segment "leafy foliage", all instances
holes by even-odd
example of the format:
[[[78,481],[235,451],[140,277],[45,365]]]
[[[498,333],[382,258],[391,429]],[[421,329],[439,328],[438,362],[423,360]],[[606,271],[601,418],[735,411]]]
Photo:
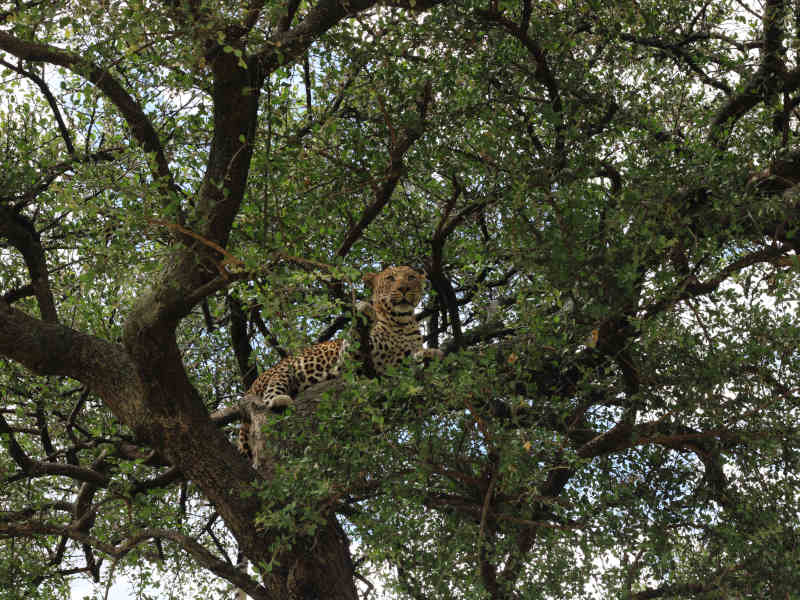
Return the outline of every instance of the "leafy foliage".
[[[0,596],[34,598],[65,597],[76,575],[94,579],[98,598],[119,579],[134,581],[140,598],[226,597],[238,586],[253,597],[534,598],[795,598],[800,585],[798,434],[800,375],[798,300],[798,63],[795,9],[775,0],[757,6],[691,0],[558,2],[519,0],[300,2],[61,2],[0,3]],[[419,313],[428,345],[443,348],[445,359],[425,365],[408,364],[375,381],[351,364],[340,386],[268,419],[269,461],[254,470],[233,448],[242,394],[256,373],[303,346],[338,335],[356,338],[353,303],[366,294],[359,277],[388,263],[425,269],[431,286]],[[236,569],[238,551],[254,565],[249,575]]]

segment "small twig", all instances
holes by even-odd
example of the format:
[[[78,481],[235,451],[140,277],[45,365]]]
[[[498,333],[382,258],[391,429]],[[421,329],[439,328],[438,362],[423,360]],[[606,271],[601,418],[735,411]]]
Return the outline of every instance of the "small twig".
[[[148,219],[147,222],[152,225],[159,225],[171,230],[176,231],[193,238],[223,255],[224,259],[220,262],[216,264],[221,276],[225,279],[229,279],[230,273],[225,267],[230,264],[244,268],[244,263],[217,243],[202,236],[179,224],[156,219]]]
[[[707,341],[713,348],[712,342],[712,338],[706,326],[690,298],[686,298],[684,303],[689,306],[695,317],[697,322],[700,326],[703,331]]]
[[[391,146],[392,152],[397,146],[397,136],[389,115],[380,93],[376,92],[376,98],[384,118],[384,121],[390,134]]]

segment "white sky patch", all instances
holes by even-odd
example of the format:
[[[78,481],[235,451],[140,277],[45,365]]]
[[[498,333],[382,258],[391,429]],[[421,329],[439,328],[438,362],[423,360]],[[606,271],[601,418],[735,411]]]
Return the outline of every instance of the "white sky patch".
[[[90,579],[77,578],[72,580],[71,595],[69,600],[83,600],[86,598],[103,598],[105,593],[105,584],[94,584]],[[135,597],[135,591],[129,581],[123,578],[119,578],[111,587],[108,593],[108,600],[133,600]]]

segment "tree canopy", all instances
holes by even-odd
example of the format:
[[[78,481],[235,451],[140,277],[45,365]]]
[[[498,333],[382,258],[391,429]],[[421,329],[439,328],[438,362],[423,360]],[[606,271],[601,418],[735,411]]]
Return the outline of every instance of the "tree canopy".
[[[327,599],[798,598],[800,587],[800,322],[798,310],[800,159],[800,11],[793,3],[677,0],[285,0],[0,1],[0,597],[65,598],[77,576],[95,580],[98,599],[121,577],[136,582],[141,598],[229,598],[237,587],[256,599]],[[353,305],[367,295],[360,276],[391,264],[423,269],[431,285],[418,311],[427,346],[443,350],[442,360],[404,365],[377,379],[350,365],[338,386],[305,396],[285,413],[264,415],[267,459],[255,469],[235,447],[238,423],[250,413],[240,398],[257,374],[301,347],[358,330]]]

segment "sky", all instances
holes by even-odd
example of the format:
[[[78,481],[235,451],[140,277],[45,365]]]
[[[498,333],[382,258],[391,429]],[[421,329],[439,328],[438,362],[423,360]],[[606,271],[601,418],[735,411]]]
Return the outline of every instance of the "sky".
[[[118,579],[108,592],[108,600],[131,600],[135,597],[133,589],[128,582],[123,578],[116,578]],[[94,585],[89,579],[76,579],[72,579],[71,593],[70,600],[82,600],[87,596],[91,598],[94,591]]]

